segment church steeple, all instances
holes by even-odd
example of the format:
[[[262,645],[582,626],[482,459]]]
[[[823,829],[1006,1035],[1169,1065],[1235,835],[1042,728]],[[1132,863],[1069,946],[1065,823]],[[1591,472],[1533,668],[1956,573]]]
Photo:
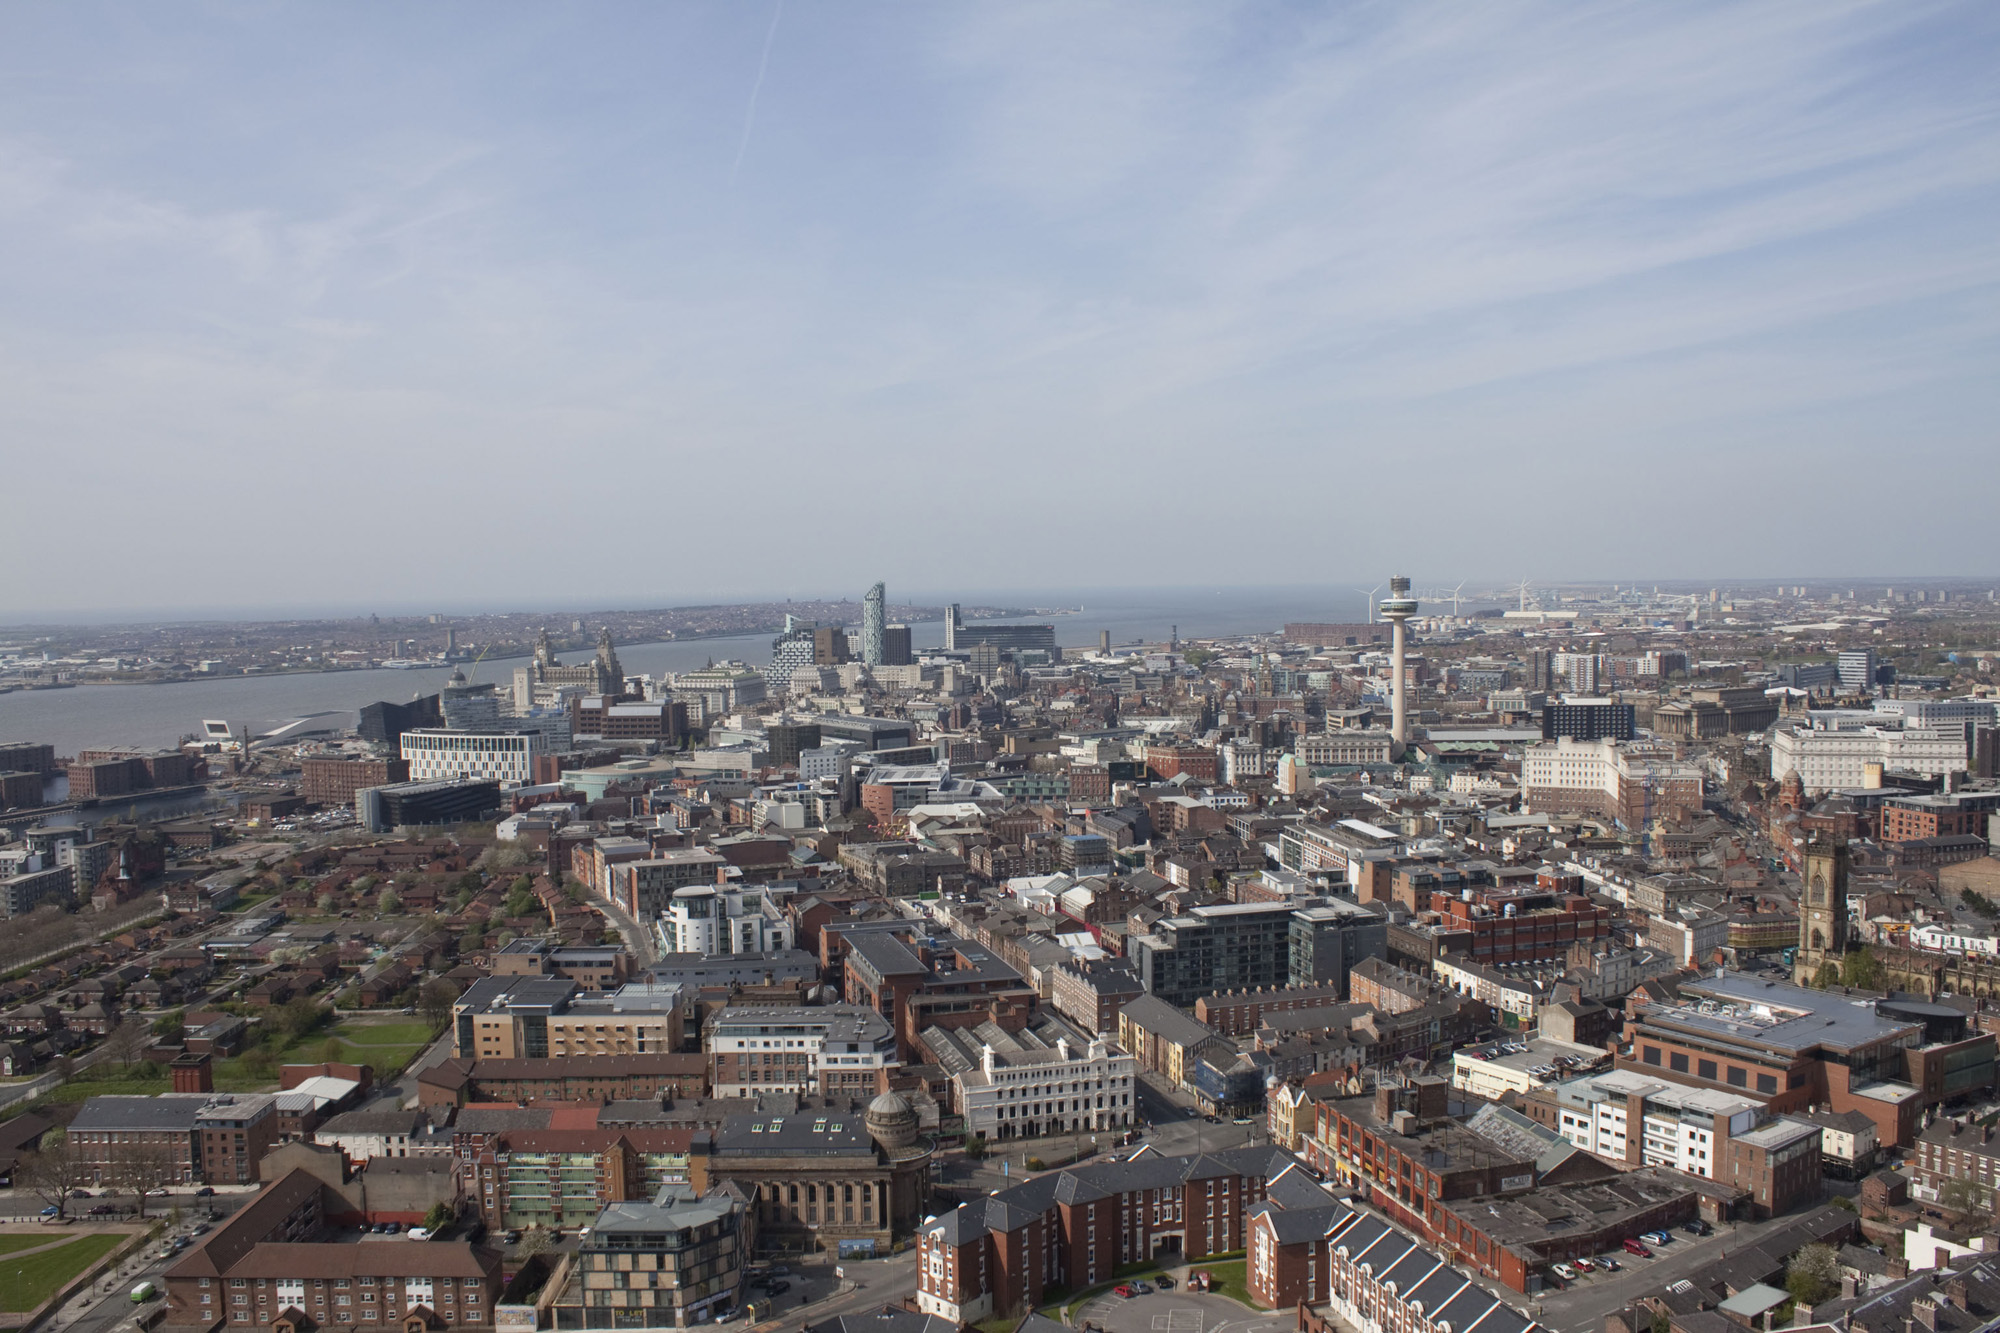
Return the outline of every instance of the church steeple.
[[[1800,931],[1793,980],[1802,985],[1815,984],[1823,964],[1831,963],[1838,966],[1845,954],[1848,940],[1847,890],[1849,853],[1845,840],[1818,831],[1809,837],[1805,851],[1805,883],[1800,904]]]

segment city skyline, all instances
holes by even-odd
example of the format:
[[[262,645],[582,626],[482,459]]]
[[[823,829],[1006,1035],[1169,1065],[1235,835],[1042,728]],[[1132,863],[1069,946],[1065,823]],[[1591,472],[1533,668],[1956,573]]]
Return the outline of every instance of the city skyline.
[[[1665,564],[1675,578],[1838,564],[1944,574],[1985,560],[1979,488],[1911,484],[1991,454],[1999,249],[1988,225],[2000,190],[2000,14],[1975,4],[1575,9],[1528,2],[1491,9],[1120,7],[526,10],[441,6],[352,17],[295,7],[167,12],[83,6],[0,15],[14,77],[0,82],[0,409],[18,539],[52,558],[10,590],[8,615],[215,604],[216,568],[239,606],[493,599],[490,548],[527,549],[585,525],[594,600],[652,602],[660,550],[695,598],[768,593],[794,575],[788,545],[814,541],[814,579],[848,588],[898,571],[843,533],[849,514],[888,512],[931,583],[1061,586],[1081,532],[1172,528],[1244,574],[1375,567],[1389,544],[1421,544],[1429,561],[1503,581]],[[508,570],[512,598],[545,603],[575,586],[571,562],[523,560]]]

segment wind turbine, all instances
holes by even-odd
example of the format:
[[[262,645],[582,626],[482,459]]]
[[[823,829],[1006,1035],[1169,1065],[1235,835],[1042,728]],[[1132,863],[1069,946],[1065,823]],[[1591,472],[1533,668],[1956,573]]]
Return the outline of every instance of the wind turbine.
[[[1375,596],[1384,585],[1379,584],[1370,590],[1352,589],[1359,593],[1364,593],[1367,599],[1367,608],[1366,612],[1367,622],[1371,624],[1375,622]]]
[[[1528,611],[1528,593],[1530,586],[1530,581],[1524,577],[1518,585],[1519,599],[1519,609],[1523,612]]]
[[[1453,618],[1457,620],[1459,613],[1459,594],[1466,581],[1460,581],[1462,582],[1451,590],[1451,596],[1453,604]]]

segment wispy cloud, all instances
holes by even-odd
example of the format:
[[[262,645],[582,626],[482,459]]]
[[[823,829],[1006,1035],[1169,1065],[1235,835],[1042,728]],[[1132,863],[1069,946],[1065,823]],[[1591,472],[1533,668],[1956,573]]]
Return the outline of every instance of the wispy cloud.
[[[1204,530],[1222,494],[1258,513],[1262,540],[1228,577],[1344,565],[1415,530],[1457,568],[1499,543],[1527,573],[1582,575],[1646,531],[1661,575],[1796,565],[1850,500],[1827,456],[1983,457],[1998,400],[2000,12],[1979,4],[1824,2],[1585,7],[1506,0],[1480,6],[1048,5],[635,11],[623,17],[445,8],[377,16],[371,31],[280,12],[93,30],[86,10],[0,20],[0,57],[47,76],[0,80],[0,437],[31,442],[12,477],[51,496],[91,491],[113,537],[47,584],[50,604],[131,603],[155,574],[114,534],[227,497],[259,555],[253,601],[330,576],[295,534],[301,496],[341,513],[329,476],[367,495],[378,473],[448,488],[491,519],[496,542],[570,512],[594,525],[604,596],[644,593],[644,569],[670,551],[678,581],[718,591],[780,588],[799,575],[787,539],[849,514],[897,513],[937,579],[1018,586],[1073,577],[1073,541],[1131,511],[1164,529]],[[1987,563],[1972,489],[1932,496],[1925,522],[1872,521],[1869,560],[1909,568]],[[405,580],[407,537],[394,514],[368,513],[381,545],[341,566],[344,593]],[[814,554],[815,573],[858,585],[884,573],[865,540]],[[496,595],[480,561],[441,565],[437,595]],[[74,510],[55,504],[19,513],[25,541],[58,541]],[[521,569],[523,598],[569,592],[577,575]],[[1701,496],[1640,520],[1604,496]],[[1659,481],[1679,468],[1718,468],[1750,482],[1718,488]],[[1415,466],[1419,482],[1384,504],[1387,478]]]

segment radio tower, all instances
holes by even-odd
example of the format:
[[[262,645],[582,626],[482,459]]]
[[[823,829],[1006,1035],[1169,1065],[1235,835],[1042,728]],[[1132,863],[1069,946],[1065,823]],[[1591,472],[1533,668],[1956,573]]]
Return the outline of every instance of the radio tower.
[[[1380,602],[1380,615],[1392,624],[1392,741],[1393,757],[1400,758],[1404,750],[1407,738],[1406,620],[1418,611],[1419,602],[1410,595],[1411,581],[1408,576],[1393,576],[1390,581],[1390,595]]]

